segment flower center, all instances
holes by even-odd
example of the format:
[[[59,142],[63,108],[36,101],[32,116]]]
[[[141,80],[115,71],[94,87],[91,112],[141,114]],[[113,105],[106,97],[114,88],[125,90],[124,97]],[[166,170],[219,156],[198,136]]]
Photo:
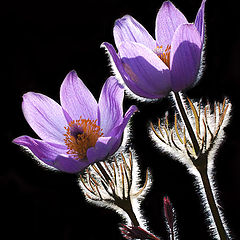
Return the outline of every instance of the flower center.
[[[167,45],[166,49],[164,50],[162,45],[160,46],[158,46],[153,50],[157,55],[168,67],[169,69],[170,65],[170,55],[171,45]]]
[[[66,145],[68,149],[67,153],[73,156],[77,160],[86,158],[87,154],[87,150],[91,147],[94,147],[99,137],[103,136],[102,129],[96,124],[97,120],[82,119],[82,117],[79,118],[81,119],[71,121],[67,127],[63,127],[66,129],[66,134],[64,134],[65,138],[64,139],[65,145]]]

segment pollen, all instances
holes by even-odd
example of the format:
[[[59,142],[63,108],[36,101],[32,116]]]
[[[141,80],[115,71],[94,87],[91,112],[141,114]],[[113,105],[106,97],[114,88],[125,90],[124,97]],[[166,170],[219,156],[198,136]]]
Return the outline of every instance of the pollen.
[[[171,45],[167,45],[166,49],[164,51],[162,44],[161,46],[157,46],[154,50],[154,54],[155,52],[159,58],[168,66],[169,69],[170,66],[170,55]]]
[[[65,136],[64,141],[68,149],[67,154],[71,155],[74,158],[78,160],[81,159],[85,159],[87,155],[87,151],[90,147],[94,147],[99,137],[103,136],[102,129],[96,124],[97,120],[83,119],[81,116],[80,119],[71,121],[68,126],[65,127],[66,133],[63,135]]]

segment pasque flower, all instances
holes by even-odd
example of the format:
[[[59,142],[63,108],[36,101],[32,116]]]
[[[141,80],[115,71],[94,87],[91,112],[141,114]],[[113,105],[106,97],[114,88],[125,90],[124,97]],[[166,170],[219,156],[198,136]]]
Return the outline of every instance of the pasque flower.
[[[46,164],[64,172],[76,173],[81,171],[93,163],[102,160],[116,151],[121,143],[123,132],[132,114],[137,110],[136,106],[131,106],[123,117],[122,105],[124,94],[124,90],[114,77],[108,78],[102,89],[98,104],[92,94],[84,84],[78,77],[75,71],[71,71],[66,77],[61,86],[60,93],[60,99],[61,105],[50,98],[40,93],[28,92],[23,97],[22,107],[24,115],[28,123],[41,139],[36,139],[29,136],[21,136],[13,140],[13,142],[27,148],[39,159]]]
[[[139,22],[132,17],[128,15],[116,20],[113,32],[116,46],[118,50],[118,54],[112,45],[106,42],[103,44],[109,53],[118,71],[129,89],[134,93],[139,96],[152,99],[160,98],[165,96],[171,91],[177,92],[191,86],[196,80],[199,71],[204,40],[205,27],[204,26],[204,14],[205,0],[203,1],[198,12],[194,23],[189,23],[183,14],[169,1],[164,2],[157,15],[155,32],[156,41]]]

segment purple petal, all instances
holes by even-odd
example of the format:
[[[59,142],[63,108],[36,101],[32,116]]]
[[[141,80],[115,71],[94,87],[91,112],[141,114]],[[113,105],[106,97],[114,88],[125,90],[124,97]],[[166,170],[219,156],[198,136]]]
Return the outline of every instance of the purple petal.
[[[165,1],[162,5],[157,15],[156,22],[156,27],[155,32],[157,44],[159,46],[163,46],[164,50],[169,44],[170,46],[174,33],[179,25],[183,24],[188,23],[188,22],[184,15],[169,1]]]
[[[134,105],[132,105],[125,114],[121,124],[118,126],[117,126],[113,129],[112,130],[109,134],[111,136],[113,136],[117,138],[121,138],[123,132],[126,126],[130,119],[133,114],[134,113],[138,111],[138,108]]]
[[[138,111],[138,108],[134,105],[132,105],[125,114],[125,115],[121,124],[113,129],[110,134],[112,137],[113,135],[116,140],[112,146],[110,151],[109,154],[111,155],[117,151],[122,141],[122,138],[125,127],[126,128],[128,121],[129,123],[130,118],[133,114],[134,113]]]
[[[120,19],[116,20],[113,32],[116,45],[118,49],[122,41],[130,41],[140,43],[153,50],[156,46],[155,40],[152,37],[144,27],[137,21],[132,17],[128,15],[126,15]]]
[[[84,84],[81,79],[79,79],[75,71],[71,71],[66,77],[63,82],[61,86],[60,92],[60,96],[61,104],[63,108],[68,114],[71,119],[76,120],[80,119],[80,116],[85,119],[96,120],[97,118],[97,103],[93,95],[92,94]]]
[[[98,118],[100,127],[103,129],[104,136],[108,136],[108,132],[115,126],[120,125],[118,124],[122,121],[123,111],[122,107],[123,108],[122,104],[124,95],[124,91],[123,87],[119,84],[116,78],[112,76],[112,77],[108,78],[103,87],[100,95],[98,109],[98,114],[99,114]]]
[[[106,47],[106,48],[116,67],[124,81],[128,87],[133,92],[137,95],[140,96],[144,96],[148,98],[157,98],[157,97],[150,94],[139,88],[135,83],[125,71],[121,60],[117,54],[113,46],[110,44],[106,42],[105,41],[102,45],[102,46]]]
[[[104,160],[109,154],[112,148],[112,146],[115,142],[117,140],[113,137],[100,137],[97,141],[94,147],[89,148],[87,151],[87,157],[89,162],[92,163],[102,160]]]
[[[71,173],[78,173],[86,168],[90,165],[89,161],[87,159],[81,160],[76,160],[67,155],[58,155],[55,160],[53,166],[59,170],[64,172]]]
[[[60,154],[62,154],[66,153],[66,147],[63,145],[56,144],[45,142],[41,140],[35,139],[28,136],[21,136],[13,140],[14,143],[28,148],[28,149],[32,151],[32,152],[35,156],[46,164],[52,166],[54,165],[54,161],[56,157]]]
[[[39,137],[48,142],[63,143],[64,136],[63,135],[65,132],[64,126],[68,125],[67,124],[66,120],[63,113],[61,106],[53,100],[45,95],[31,92],[29,92],[25,94],[24,93],[22,107],[24,115],[26,119],[29,124]]]
[[[195,21],[195,25],[200,34],[202,45],[204,41],[205,31],[204,15],[205,5],[206,0],[203,0],[201,4],[201,6],[198,11]]]
[[[119,50],[120,54],[125,70],[137,86],[144,91],[148,93],[156,98],[161,98],[168,94],[170,90],[170,77],[169,70],[167,66],[155,53],[148,48],[141,44],[130,42],[124,42],[120,45]],[[141,97],[147,97],[146,95]]]
[[[201,55],[201,41],[199,33],[194,24],[184,24],[179,27],[175,33],[173,39],[172,43],[170,63],[171,75],[172,89],[175,91],[179,91],[184,89],[190,86],[196,79],[199,70]]]

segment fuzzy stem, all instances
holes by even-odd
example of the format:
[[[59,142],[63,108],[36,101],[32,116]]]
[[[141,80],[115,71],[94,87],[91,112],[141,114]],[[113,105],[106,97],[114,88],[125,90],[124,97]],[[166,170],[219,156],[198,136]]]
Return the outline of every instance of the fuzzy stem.
[[[171,240],[175,240],[174,231],[175,230],[171,229]]]
[[[128,215],[131,221],[134,226],[138,226],[140,225],[137,219],[132,207],[131,201],[129,198],[128,204],[124,206],[121,207]]]
[[[207,170],[207,165],[206,161],[202,161],[203,164],[199,165],[196,166],[198,171],[199,171],[204,188],[206,196],[213,218],[214,221],[220,238],[222,240],[227,240],[229,239],[223,225],[217,205],[214,197],[213,192],[208,175]]]
[[[197,156],[200,152],[200,148],[194,132],[191,125],[185,110],[180,96],[178,92],[174,92],[175,98],[181,115],[186,127],[190,137],[193,144],[194,149]]]
[[[126,199],[120,199],[119,197],[115,196],[115,204],[126,212],[132,222],[133,225],[135,226],[139,226],[139,223],[133,210],[131,200],[129,197]],[[111,181],[111,179],[106,171],[100,162],[97,162],[96,164],[106,180],[109,181]]]
[[[227,240],[229,239],[223,225],[214,197],[210,182],[207,171],[207,156],[203,155],[200,155],[200,148],[196,138],[196,136],[193,130],[184,107],[180,96],[178,92],[174,92],[175,98],[181,115],[186,127],[194,147],[195,152],[198,157],[193,163],[197,169],[199,171],[204,188],[206,196],[213,218],[214,222],[215,222],[218,233],[221,240]]]

